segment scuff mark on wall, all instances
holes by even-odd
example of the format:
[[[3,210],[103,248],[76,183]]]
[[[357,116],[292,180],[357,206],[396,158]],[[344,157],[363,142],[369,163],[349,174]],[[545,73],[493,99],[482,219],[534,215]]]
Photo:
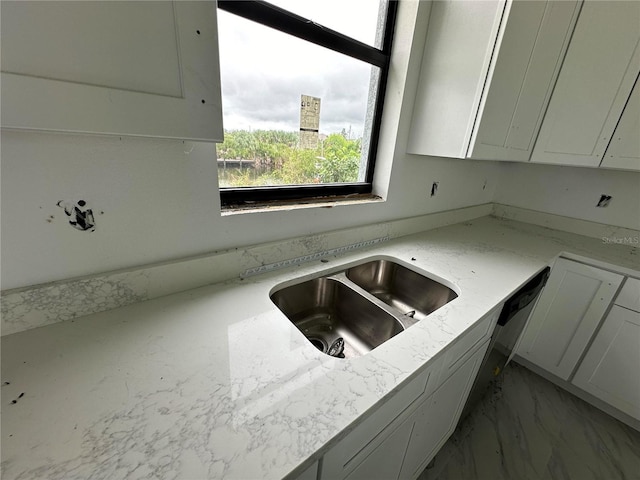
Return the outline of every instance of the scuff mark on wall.
[[[56,205],[64,209],[66,215],[69,216],[69,224],[75,228],[82,231],[95,231],[95,222],[92,210],[91,208],[86,208],[86,200],[80,200],[76,202],[66,201],[60,200]]]

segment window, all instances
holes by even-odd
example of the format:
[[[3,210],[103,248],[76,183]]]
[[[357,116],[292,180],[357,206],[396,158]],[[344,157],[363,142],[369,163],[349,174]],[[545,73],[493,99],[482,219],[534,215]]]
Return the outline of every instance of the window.
[[[225,141],[217,145],[218,171],[222,204],[227,207],[263,202],[371,193],[377,143],[397,2],[393,0],[312,0],[302,2],[295,0],[250,1],[218,0],[219,37]]]

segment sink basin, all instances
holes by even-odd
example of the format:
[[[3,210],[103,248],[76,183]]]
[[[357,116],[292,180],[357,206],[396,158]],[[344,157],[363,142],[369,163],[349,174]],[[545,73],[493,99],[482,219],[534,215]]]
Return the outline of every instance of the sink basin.
[[[402,315],[410,317],[419,322],[431,313],[457,297],[456,293],[446,286],[390,260],[382,259],[368,262],[351,268],[346,271],[347,278],[357,285],[383,302],[397,310]]]
[[[333,355],[346,358],[364,355],[405,329],[398,319],[343,283],[333,278],[321,277],[275,291],[270,297],[275,304],[309,340],[318,349],[327,354],[332,345],[341,337],[345,343],[341,355]]]
[[[346,358],[364,355],[457,297],[456,293],[451,288],[391,260],[377,258],[349,268],[321,274],[316,278],[274,290],[270,296],[271,300],[306,337],[313,345],[324,353],[335,357]]]

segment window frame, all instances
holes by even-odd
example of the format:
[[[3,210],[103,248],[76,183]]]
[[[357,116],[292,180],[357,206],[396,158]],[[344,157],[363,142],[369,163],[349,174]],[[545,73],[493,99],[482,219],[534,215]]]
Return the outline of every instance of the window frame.
[[[381,49],[366,44],[263,0],[218,0],[218,8],[227,12],[255,22],[331,50],[365,62],[380,68],[379,80],[370,134],[367,166],[364,182],[320,184],[322,185],[297,184],[260,187],[219,187],[222,208],[231,208],[275,201],[309,200],[315,198],[352,196],[356,194],[372,194],[374,172],[383,107],[390,62],[393,37],[398,4],[398,0],[388,0],[384,30]]]

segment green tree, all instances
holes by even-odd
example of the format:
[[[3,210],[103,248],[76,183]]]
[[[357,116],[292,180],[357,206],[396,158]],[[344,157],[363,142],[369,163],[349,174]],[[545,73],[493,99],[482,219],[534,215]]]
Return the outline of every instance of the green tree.
[[[225,171],[219,170],[220,185],[234,187],[291,184],[331,183],[352,182],[357,181],[360,159],[361,143],[359,139],[351,140],[340,134],[330,134],[317,149],[298,149],[298,133],[276,130],[234,130],[225,132],[225,141],[217,146],[218,159],[235,160],[252,160],[252,168],[236,169],[227,167]]]
[[[288,152],[288,155],[282,166],[277,172],[283,184],[302,184],[319,183],[319,178],[317,165],[318,161],[317,154],[317,150],[297,149],[290,148]]]
[[[332,134],[327,137],[323,144],[324,158],[320,163],[319,168],[319,177],[322,183],[351,182],[357,181],[359,169],[361,152],[361,144],[360,140],[349,140],[340,134]]]

